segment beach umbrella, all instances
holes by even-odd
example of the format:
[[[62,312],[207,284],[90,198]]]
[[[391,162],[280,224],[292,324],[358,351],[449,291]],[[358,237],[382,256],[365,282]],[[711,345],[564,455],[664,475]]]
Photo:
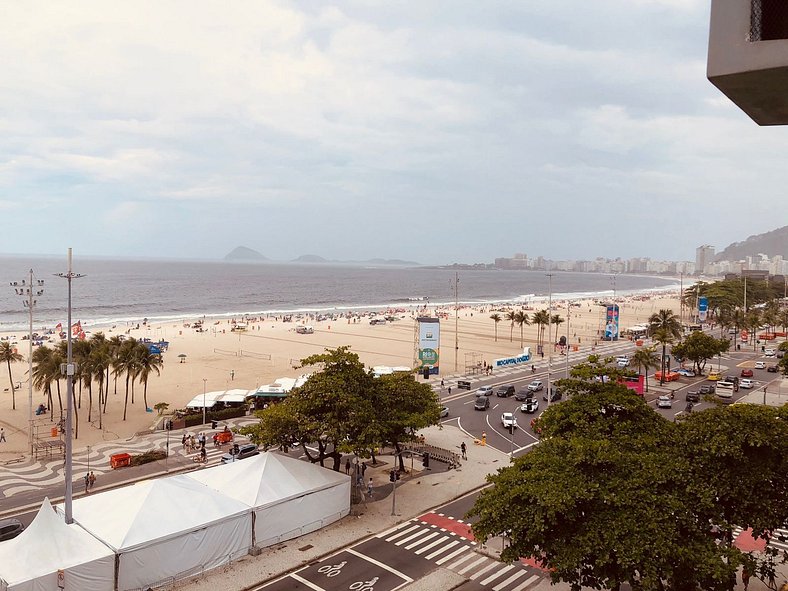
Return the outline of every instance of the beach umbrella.
[[[182,353],[178,355],[179,359],[180,359],[180,363],[184,363],[187,356],[187,355]]]

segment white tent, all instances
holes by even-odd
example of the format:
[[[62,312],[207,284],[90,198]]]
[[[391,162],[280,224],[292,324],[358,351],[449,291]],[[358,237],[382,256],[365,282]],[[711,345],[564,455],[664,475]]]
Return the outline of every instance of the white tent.
[[[27,529],[14,539],[0,543],[0,588],[4,591],[49,591],[58,589],[58,570],[63,571],[63,588],[68,591],[111,591],[113,587],[115,558],[113,551],[75,524],[67,525],[62,516],[55,513],[46,497],[37,515]]]
[[[198,394],[187,404],[187,408],[203,408],[203,406],[210,408],[219,403],[244,403],[248,394],[255,392],[243,389],[230,389],[232,390],[207,392],[204,394]]]
[[[268,452],[244,460],[191,473],[187,476],[254,509],[254,545],[264,547],[317,530],[347,515],[350,509],[350,476],[277,453]]]
[[[203,572],[239,558],[248,552],[252,542],[250,510],[245,504],[208,488],[183,475],[144,481],[133,485],[75,499],[73,503],[73,515],[75,522],[113,549],[118,557],[118,591],[153,586],[164,581],[182,578]]]

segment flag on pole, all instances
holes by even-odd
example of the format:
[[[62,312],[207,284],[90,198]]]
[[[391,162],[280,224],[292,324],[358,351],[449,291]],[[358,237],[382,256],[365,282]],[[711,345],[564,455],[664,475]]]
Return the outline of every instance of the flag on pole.
[[[55,329],[55,331],[59,333],[60,332],[62,331],[62,323],[59,322],[56,326]]]
[[[77,321],[77,323],[73,324],[71,328],[72,332],[72,335],[75,336],[79,334],[82,330],[81,323],[81,321]]]

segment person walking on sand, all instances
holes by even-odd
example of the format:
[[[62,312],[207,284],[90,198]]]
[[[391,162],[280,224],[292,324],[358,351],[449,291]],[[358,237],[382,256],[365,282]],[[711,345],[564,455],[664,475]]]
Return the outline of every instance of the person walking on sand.
[[[466,442],[462,442],[460,447],[461,451],[461,455],[463,460],[467,460],[467,447],[465,443]]]
[[[0,442],[7,442],[4,430],[1,426],[0,429]]]
[[[91,492],[93,488],[96,480],[96,478],[93,471],[91,471],[89,475],[89,489]]]

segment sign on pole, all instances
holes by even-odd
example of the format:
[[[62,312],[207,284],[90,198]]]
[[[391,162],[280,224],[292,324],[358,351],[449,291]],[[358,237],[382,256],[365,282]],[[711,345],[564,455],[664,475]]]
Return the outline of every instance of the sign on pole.
[[[428,368],[430,374],[435,375],[439,374],[440,340],[440,322],[438,318],[422,317],[417,318],[418,326],[418,357],[420,365],[419,369],[419,373],[423,373],[425,367]]]

